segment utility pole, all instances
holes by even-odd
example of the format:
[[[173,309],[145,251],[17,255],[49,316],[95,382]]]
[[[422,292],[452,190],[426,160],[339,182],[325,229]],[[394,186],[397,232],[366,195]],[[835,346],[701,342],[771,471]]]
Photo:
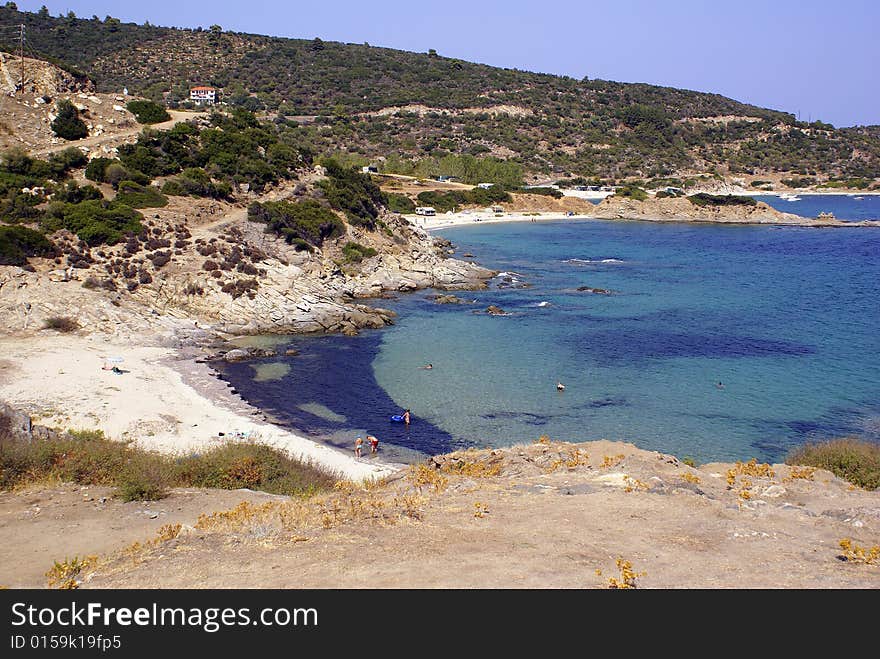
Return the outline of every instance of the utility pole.
[[[24,94],[25,84],[24,86],[25,78],[24,51],[24,47],[25,25],[21,23],[19,27],[20,33],[20,46],[19,51],[20,57],[20,66],[21,70],[20,85],[21,93]]]

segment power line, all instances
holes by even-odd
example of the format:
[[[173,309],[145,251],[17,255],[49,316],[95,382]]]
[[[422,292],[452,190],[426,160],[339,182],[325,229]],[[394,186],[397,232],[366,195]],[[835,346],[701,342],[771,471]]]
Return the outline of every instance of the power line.
[[[24,52],[25,29],[25,25],[20,23],[19,27],[20,31],[19,36],[19,50],[21,66],[21,72],[20,89],[22,94],[24,94],[25,88],[25,83],[24,85],[25,77]]]

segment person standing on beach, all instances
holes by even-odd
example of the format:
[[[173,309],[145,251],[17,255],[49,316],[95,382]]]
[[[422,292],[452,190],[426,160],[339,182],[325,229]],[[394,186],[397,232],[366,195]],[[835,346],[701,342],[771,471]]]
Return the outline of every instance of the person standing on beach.
[[[409,426],[410,424],[410,410],[406,409],[403,415],[403,418],[405,425]]]
[[[363,441],[362,437],[358,436],[355,441],[355,447],[354,452],[356,458],[360,458],[362,453],[362,447]]]
[[[370,444],[371,452],[374,454],[378,452],[378,447],[379,441],[376,437],[371,435],[367,435],[367,440]]]

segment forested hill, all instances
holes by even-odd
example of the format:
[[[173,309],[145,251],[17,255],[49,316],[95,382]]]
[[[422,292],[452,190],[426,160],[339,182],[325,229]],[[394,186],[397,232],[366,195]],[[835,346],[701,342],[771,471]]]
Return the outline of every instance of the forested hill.
[[[48,12],[22,13],[10,3],[0,9],[0,36],[10,50],[10,26],[25,24],[28,45],[34,55],[59,60],[89,75],[103,92],[127,89],[158,101],[185,102],[191,84],[220,86],[225,101],[255,110],[266,109],[286,116],[317,117],[308,127],[317,149],[349,151],[368,159],[390,158],[392,167],[400,171],[438,162],[448,154],[503,158],[519,162],[527,171],[609,177],[639,176],[654,177],[686,173],[754,174],[785,172],[805,177],[874,179],[880,175],[880,137],[874,128],[834,129],[830,124],[797,122],[791,114],[755,107],[718,95],[657,86],[571,78],[480,65],[446,57],[432,51],[422,54],[358,44],[282,38],[227,32],[219,26],[193,30],[124,23],[114,18],[51,17]]]

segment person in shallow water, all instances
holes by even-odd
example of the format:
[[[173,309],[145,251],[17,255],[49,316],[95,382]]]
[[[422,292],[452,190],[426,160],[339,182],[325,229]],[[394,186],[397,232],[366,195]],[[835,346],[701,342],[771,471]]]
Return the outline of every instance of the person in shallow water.
[[[355,445],[354,452],[356,458],[360,458],[362,453],[362,447],[363,441],[362,437],[358,436],[355,441]]]
[[[371,451],[374,454],[378,452],[378,448],[379,440],[374,436],[368,434],[367,439],[370,445]]]
[[[408,426],[410,423],[410,410],[406,409],[403,415],[403,419],[404,423]]]

